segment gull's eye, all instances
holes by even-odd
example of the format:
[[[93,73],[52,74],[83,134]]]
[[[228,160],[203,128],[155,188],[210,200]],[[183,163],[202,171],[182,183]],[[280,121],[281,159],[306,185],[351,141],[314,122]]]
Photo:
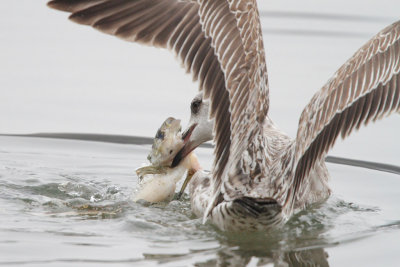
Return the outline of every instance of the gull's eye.
[[[165,133],[163,132],[159,129],[157,132],[156,137],[154,138],[159,139],[163,140],[165,136]]]
[[[198,99],[194,100],[191,104],[191,111],[193,114],[197,114],[199,112],[202,101],[201,99]]]

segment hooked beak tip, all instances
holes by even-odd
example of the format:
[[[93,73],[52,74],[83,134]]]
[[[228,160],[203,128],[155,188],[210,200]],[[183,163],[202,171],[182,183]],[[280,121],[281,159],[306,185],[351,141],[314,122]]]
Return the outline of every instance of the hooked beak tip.
[[[189,141],[192,134],[197,125],[197,123],[189,127],[182,135],[182,139],[184,143],[184,145],[182,149],[176,154],[172,162],[171,167],[173,168],[177,166],[178,166],[182,159],[184,159],[195,147],[192,148],[192,144]]]

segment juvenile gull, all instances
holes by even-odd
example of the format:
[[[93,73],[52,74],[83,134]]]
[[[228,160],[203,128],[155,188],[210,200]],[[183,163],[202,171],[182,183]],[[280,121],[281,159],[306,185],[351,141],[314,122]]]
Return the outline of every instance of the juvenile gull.
[[[69,18],[77,23],[90,25],[103,32],[114,35],[126,40],[173,50],[188,72],[198,81],[201,93],[192,103],[192,123],[186,132],[185,145],[174,161],[175,165],[200,143],[213,139],[215,143],[215,159],[211,173],[197,172],[191,182],[191,194],[192,208],[195,214],[211,221],[223,230],[263,230],[284,222],[297,210],[302,209],[311,203],[322,201],[331,194],[327,183],[329,175],[324,162],[325,156],[340,134],[345,139],[354,129],[400,110],[400,20],[381,31],[355,53],[313,97],[301,114],[296,138],[293,140],[275,126],[268,116],[269,102],[269,90],[261,27],[256,0],[53,0],[48,6],[73,13]]]

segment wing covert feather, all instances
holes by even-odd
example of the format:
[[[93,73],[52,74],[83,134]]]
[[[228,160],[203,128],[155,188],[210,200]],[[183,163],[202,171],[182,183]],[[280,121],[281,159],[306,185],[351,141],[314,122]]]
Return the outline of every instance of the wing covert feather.
[[[125,40],[168,49],[174,52],[181,61],[187,72],[191,72],[194,80],[199,80],[200,90],[203,90],[205,95],[210,97],[212,102],[211,115],[215,120],[215,141],[216,145],[215,154],[216,161],[215,166],[225,166],[229,157],[230,139],[230,122],[226,119],[230,117],[228,92],[225,87],[225,76],[219,60],[211,43],[211,37],[204,34],[199,14],[200,5],[195,1],[165,0],[74,0],[54,0],[47,3],[50,7],[72,13],[69,18],[77,23],[91,26],[102,32],[119,37]],[[220,178],[223,167],[215,172]],[[213,4],[213,0],[208,2]],[[219,10],[209,10],[215,12]]]
[[[214,189],[218,190],[222,182],[227,198],[233,198],[239,194],[245,194],[250,189],[249,185],[254,177],[247,173],[241,176],[246,177],[239,182],[235,178],[239,174],[227,175],[231,165],[236,166],[248,163],[243,161],[243,155],[248,153],[253,155],[258,153],[262,146],[251,145],[262,132],[262,125],[268,111],[269,103],[268,81],[264,50],[257,4],[255,0],[216,0],[212,1],[198,0],[200,7],[199,13],[204,32],[211,40],[225,77],[225,87],[228,92],[227,97],[219,106],[224,107],[220,122],[216,121],[216,124],[222,123],[224,131],[215,133],[224,143],[217,144],[216,149],[221,151],[221,157],[214,168]],[[216,105],[215,100],[221,101],[221,98],[212,98],[212,105]],[[241,170],[247,167],[240,166]]]
[[[258,137],[262,132],[262,125],[267,114],[269,106],[268,80],[260,22],[256,0],[186,0],[93,0],[54,0],[49,2],[50,7],[72,13],[70,19],[81,24],[89,25],[105,33],[114,35],[125,40],[173,50],[188,72],[192,73],[194,80],[199,80],[200,88],[211,101],[211,115],[215,120],[215,159],[212,177],[220,183],[224,172],[229,164],[243,163],[243,152],[254,155],[263,149]],[[253,177],[247,173],[247,180],[239,184],[234,181],[224,181],[228,187],[237,188],[244,193],[247,189],[238,186],[246,186]],[[220,188],[217,183],[214,188]]]
[[[303,111],[300,118],[295,147],[294,175],[291,195],[296,194],[308,173],[317,161],[323,160],[324,156],[333,145],[338,136],[347,137],[354,128],[358,129],[362,124],[367,125],[370,121],[374,121],[395,112],[400,112],[400,20],[384,29],[376,35],[356,52],[334,75],[322,89],[314,95],[312,99]]]

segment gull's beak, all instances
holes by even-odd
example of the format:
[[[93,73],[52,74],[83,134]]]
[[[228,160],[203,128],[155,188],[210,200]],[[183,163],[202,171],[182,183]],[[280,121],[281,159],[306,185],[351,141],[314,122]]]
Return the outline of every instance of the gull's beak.
[[[173,168],[177,166],[181,161],[183,159],[198,146],[201,144],[199,142],[198,144],[193,140],[191,138],[192,134],[197,125],[197,123],[189,127],[182,135],[182,137],[184,144],[183,148],[176,154],[173,160],[171,167]]]

